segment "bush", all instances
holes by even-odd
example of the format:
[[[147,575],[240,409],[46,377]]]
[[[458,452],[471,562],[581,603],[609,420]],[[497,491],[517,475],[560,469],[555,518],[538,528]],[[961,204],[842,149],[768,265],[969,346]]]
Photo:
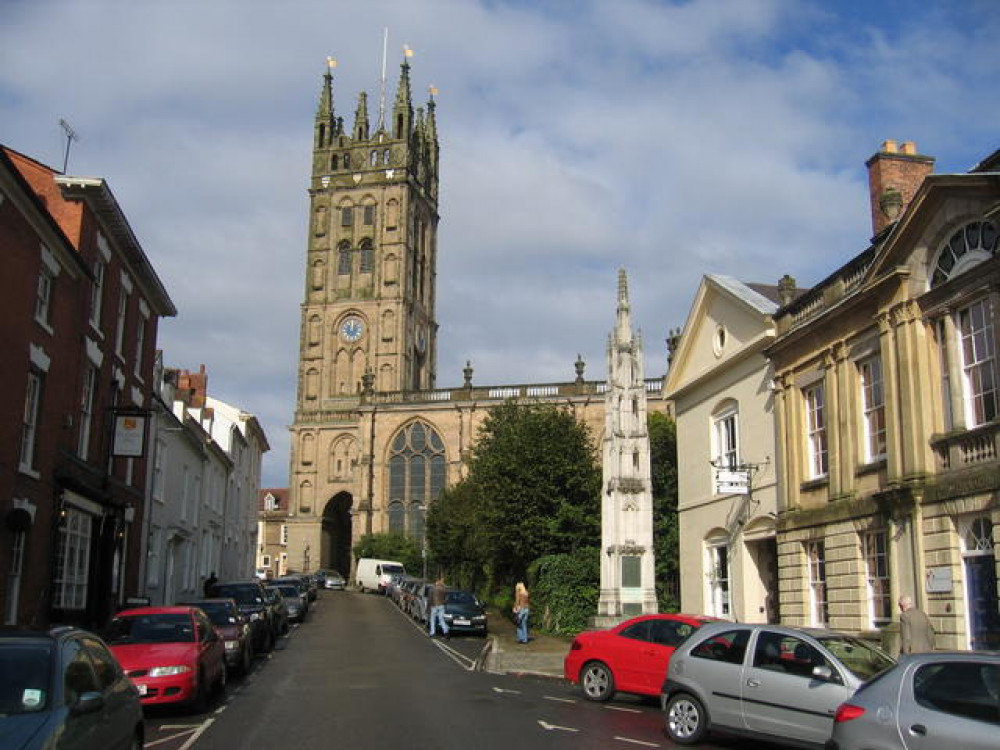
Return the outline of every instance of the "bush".
[[[544,556],[535,561],[529,569],[531,598],[532,622],[536,628],[553,634],[572,635],[586,629],[589,618],[596,615],[599,598],[600,564],[600,549],[591,547],[579,549],[571,553]]]

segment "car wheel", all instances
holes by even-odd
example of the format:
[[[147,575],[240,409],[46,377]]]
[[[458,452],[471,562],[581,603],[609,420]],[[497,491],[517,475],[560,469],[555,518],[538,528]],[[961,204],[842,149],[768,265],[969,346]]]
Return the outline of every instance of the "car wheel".
[[[243,654],[240,667],[241,675],[245,677],[249,674],[252,664],[252,656],[249,644],[247,644],[243,650]]]
[[[690,745],[697,743],[703,739],[707,732],[708,718],[704,708],[698,699],[686,693],[678,693],[670,698],[665,709],[665,716],[666,730],[671,739],[678,744]]]
[[[609,701],[615,693],[614,677],[609,667],[601,662],[595,661],[586,663],[580,673],[580,683],[584,696],[589,700],[599,702]]]
[[[136,728],[129,745],[129,750],[142,750],[144,746],[144,741],[142,728]]]
[[[221,697],[224,696],[227,682],[227,672],[224,665],[220,671],[220,675],[216,685],[216,689],[217,695]]]

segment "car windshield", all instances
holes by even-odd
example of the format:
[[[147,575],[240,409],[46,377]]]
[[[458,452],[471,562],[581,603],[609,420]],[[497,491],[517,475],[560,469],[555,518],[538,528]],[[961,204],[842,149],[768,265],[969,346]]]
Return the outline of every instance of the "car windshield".
[[[476,605],[477,603],[475,596],[469,592],[461,591],[448,592],[447,599],[447,603],[451,604],[472,605]]]
[[[271,587],[279,591],[283,597],[292,598],[297,598],[299,595],[299,590],[293,585],[284,585]]]
[[[232,611],[231,605],[221,602],[202,602],[194,605],[200,608],[207,614],[214,625],[220,627],[224,627],[236,624],[236,613]]]
[[[5,643],[0,645],[0,716],[44,711],[48,704],[52,648],[43,644]]]
[[[236,585],[221,585],[215,587],[215,592],[218,596],[235,599],[238,604],[243,605],[252,605],[261,603],[259,596],[259,590],[256,586]]]
[[[195,636],[192,618],[187,613],[165,613],[116,617],[111,621],[108,631],[108,643],[115,644],[159,643],[176,642],[195,642]]]
[[[403,566],[399,565],[394,565],[384,564],[381,566],[383,574],[394,574],[405,575],[405,570]]]
[[[850,671],[861,680],[868,680],[890,668],[896,663],[894,659],[878,649],[859,639],[840,635],[819,638],[820,642]]]

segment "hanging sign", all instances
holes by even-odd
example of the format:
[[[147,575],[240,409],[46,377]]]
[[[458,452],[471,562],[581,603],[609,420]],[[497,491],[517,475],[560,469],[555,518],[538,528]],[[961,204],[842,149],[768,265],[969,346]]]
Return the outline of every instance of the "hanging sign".
[[[145,414],[138,413],[118,412],[115,415],[114,428],[113,455],[117,457],[140,457],[144,455],[147,418]]]
[[[749,471],[716,470],[716,494],[749,494]]]

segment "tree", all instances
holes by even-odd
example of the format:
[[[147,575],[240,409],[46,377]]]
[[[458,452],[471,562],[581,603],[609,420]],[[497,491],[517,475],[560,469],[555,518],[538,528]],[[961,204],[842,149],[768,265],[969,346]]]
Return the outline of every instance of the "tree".
[[[486,564],[478,538],[476,487],[466,479],[451,487],[445,489],[428,508],[426,530],[428,548],[430,552],[429,566],[446,574],[451,582],[475,590]]]
[[[600,494],[601,476],[592,439],[585,425],[577,421],[572,412],[556,405],[506,403],[494,408],[484,420],[470,458],[468,479],[445,494],[445,504],[437,511],[429,512],[428,526],[434,525],[428,539],[436,561],[448,561],[449,574],[459,562],[449,546],[460,548],[465,560],[471,560],[489,576],[491,584],[507,585],[525,575],[531,562],[544,555],[567,552],[600,543]],[[460,510],[454,519],[444,511],[448,508]]]
[[[422,551],[414,539],[404,534],[398,533],[377,533],[362,536],[353,547],[353,552],[356,559],[365,558],[371,558],[391,560],[401,562],[408,571],[412,573],[422,569]]]
[[[674,420],[666,414],[655,412],[649,414],[648,421],[651,455],[651,471],[654,523],[654,545],[656,564],[657,598],[661,611],[676,610],[679,605],[679,535],[677,510],[678,498],[676,427]]]

